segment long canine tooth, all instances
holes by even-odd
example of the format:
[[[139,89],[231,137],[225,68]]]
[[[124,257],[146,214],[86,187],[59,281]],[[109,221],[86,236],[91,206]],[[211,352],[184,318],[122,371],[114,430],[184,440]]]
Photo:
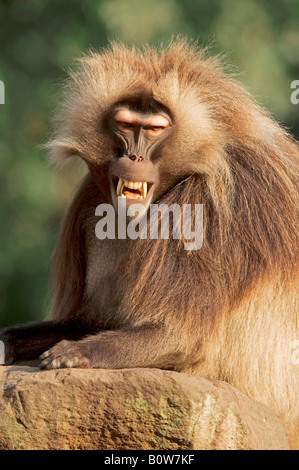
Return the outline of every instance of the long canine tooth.
[[[118,185],[117,183],[117,188],[116,192],[118,196],[121,196],[122,194],[122,192],[124,184],[124,180],[120,177],[119,176]]]
[[[143,182],[142,185],[142,197],[145,198],[146,198],[147,194],[147,182]]]

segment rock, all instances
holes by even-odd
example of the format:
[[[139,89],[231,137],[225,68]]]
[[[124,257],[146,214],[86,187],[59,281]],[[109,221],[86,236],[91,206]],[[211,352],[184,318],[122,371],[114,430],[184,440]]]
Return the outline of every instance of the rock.
[[[284,427],[272,410],[254,400],[247,397],[226,383],[175,372],[150,369],[103,370],[69,369],[42,371],[33,367],[10,366],[0,368],[0,449],[31,449],[50,450],[73,449],[92,450],[96,449],[109,450],[142,449],[146,450],[247,449],[289,449]]]

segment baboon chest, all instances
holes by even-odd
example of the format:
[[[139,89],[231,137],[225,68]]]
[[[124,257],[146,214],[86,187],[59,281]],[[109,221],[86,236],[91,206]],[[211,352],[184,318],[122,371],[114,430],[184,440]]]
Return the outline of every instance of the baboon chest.
[[[95,239],[89,243],[86,272],[85,295],[89,302],[98,313],[104,314],[117,306],[121,302],[123,294],[123,288],[125,277],[125,266],[128,256],[129,244],[127,240],[99,240]]]

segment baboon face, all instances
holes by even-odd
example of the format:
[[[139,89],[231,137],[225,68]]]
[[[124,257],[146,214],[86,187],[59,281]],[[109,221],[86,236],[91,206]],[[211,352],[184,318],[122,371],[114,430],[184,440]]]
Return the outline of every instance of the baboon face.
[[[159,103],[142,104],[142,97],[117,104],[108,112],[106,129],[112,140],[112,157],[109,167],[109,178],[111,195],[113,204],[117,208],[117,197],[125,198],[127,206],[138,203],[147,208],[153,199],[157,197],[161,176],[158,163],[163,153],[163,147],[169,139],[173,127],[170,115]]]

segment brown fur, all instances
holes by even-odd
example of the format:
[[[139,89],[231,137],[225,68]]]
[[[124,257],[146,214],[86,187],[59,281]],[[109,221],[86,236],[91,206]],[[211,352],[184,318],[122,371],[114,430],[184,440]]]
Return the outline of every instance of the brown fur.
[[[84,58],[66,86],[66,97],[57,122],[57,133],[49,145],[52,159],[59,161],[75,154],[84,159],[90,170],[67,214],[54,257],[54,297],[52,319],[65,322],[72,318],[83,318],[92,325],[97,324],[104,330],[77,343],[79,357],[84,349],[94,367],[155,367],[166,368],[228,381],[242,391],[274,408],[286,424],[292,446],[299,447],[298,365],[291,363],[292,341],[299,339],[298,322],[299,300],[298,277],[298,247],[299,207],[298,186],[299,152],[297,143],[262,110],[233,78],[224,73],[218,59],[212,58],[179,40],[159,51],[147,47],[142,51],[116,44],[99,54],[94,53]],[[201,250],[186,252],[180,240],[97,240],[94,231],[97,219],[94,214],[96,206],[103,202],[111,203],[107,181],[107,170],[112,157],[110,141],[101,126],[101,117],[117,102],[143,93],[151,95],[173,113],[175,133],[161,152],[158,162],[161,183],[156,198],[163,203],[204,204],[204,240]],[[54,347],[55,355],[62,354],[67,344],[63,342]]]

